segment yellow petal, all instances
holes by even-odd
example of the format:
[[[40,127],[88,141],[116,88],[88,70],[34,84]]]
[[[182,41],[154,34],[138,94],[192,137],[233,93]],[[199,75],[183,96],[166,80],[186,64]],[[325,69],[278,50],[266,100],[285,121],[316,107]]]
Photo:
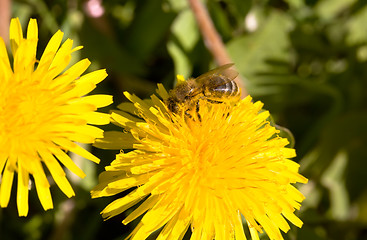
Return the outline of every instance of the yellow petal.
[[[133,103],[129,102],[123,102],[117,106],[118,109],[123,110],[123,111],[133,115],[137,115],[136,112],[137,112],[135,107]]]
[[[18,177],[17,196],[17,204],[19,215],[20,216],[27,216],[28,212],[28,195],[29,191],[28,187],[29,183],[29,175],[27,171],[22,165],[22,160],[20,159],[18,163]]]
[[[38,69],[45,68],[45,70],[48,70],[57,51],[61,43],[63,36],[63,31],[62,33],[59,29],[51,38],[47,45],[41,58],[38,67]]]
[[[49,68],[50,76],[50,77],[54,78],[55,77],[63,71],[69,63],[71,58],[71,50],[73,42],[71,39],[67,39],[61,46],[60,48],[55,55]]]
[[[34,69],[34,64],[36,60],[35,57],[36,53],[37,41],[35,40],[30,40],[25,42],[19,46],[16,54],[14,54],[14,62],[13,64],[14,72],[21,73],[23,73],[23,76],[16,75],[17,77],[28,78],[30,82],[32,80],[34,80],[30,77]]]
[[[177,85],[179,85],[185,82],[186,81],[183,75],[177,75],[176,77],[177,81]]]
[[[257,220],[261,225],[264,229],[268,235],[270,239],[282,239],[282,236],[280,232],[278,227],[265,215],[257,217]]]
[[[126,172],[122,171],[105,171],[100,174],[98,179],[100,183],[91,191],[91,195],[93,199],[94,198],[104,196],[109,196],[115,194],[116,194],[125,190],[127,190],[123,188],[115,189],[110,189],[109,190],[108,185],[110,181],[114,181],[125,178],[127,176]]]
[[[99,83],[107,77],[107,73],[105,69],[100,69],[102,70],[97,70],[90,73],[86,74],[79,78],[76,82],[76,84],[81,84],[90,83],[94,84],[94,85]]]
[[[75,142],[82,143],[94,143],[95,139],[95,137],[94,136],[90,136],[79,133],[65,133],[65,136],[69,139]]]
[[[94,83],[89,82],[85,82],[83,83],[79,83],[75,85],[72,89],[67,92],[63,94],[62,99],[70,99],[83,96],[87,94],[97,87],[96,86]]]
[[[60,126],[55,126],[54,131],[70,132],[76,134],[80,134],[81,136],[79,137],[83,137],[83,135],[88,136],[94,139],[97,138],[102,138],[103,136],[103,130],[97,127],[89,125],[81,125],[81,126],[65,124],[59,125]],[[69,136],[73,136],[68,134],[67,134]]]
[[[146,183],[149,178],[149,176],[145,175],[137,175],[139,176],[134,176],[121,179],[111,182],[108,184],[108,188],[122,189],[126,189],[130,188],[134,186],[142,185],[142,184]]]
[[[96,110],[96,108],[94,105],[86,103],[79,103],[77,104],[71,104],[63,106],[60,106],[57,110],[65,114],[74,114],[79,112],[80,113],[85,113],[92,112]]]
[[[21,41],[23,40],[23,35],[22,28],[20,23],[19,18],[13,18],[11,19],[10,28],[10,35],[9,33],[11,47],[13,55],[14,57],[16,53]]]
[[[177,213],[178,209],[174,207],[168,208],[166,207],[169,205],[163,204],[156,204],[155,207],[154,207],[145,214],[141,221],[143,223],[142,227],[138,230],[132,239],[144,239],[157,229],[158,229],[163,226]],[[161,216],[158,219],[157,216]]]
[[[177,239],[181,239],[184,237],[185,233],[188,228],[190,224],[191,219],[190,215],[186,210],[182,209],[181,209],[180,213],[175,215],[177,216],[169,222],[164,228],[158,237],[157,240],[161,240],[170,239],[172,240]]]
[[[95,125],[105,125],[109,123],[110,123],[110,115],[105,113],[96,112],[92,112],[90,113],[86,113],[79,116],[87,121],[87,123]]]
[[[41,204],[45,211],[46,210],[53,209],[53,204],[49,187],[37,186],[37,181],[36,183],[36,188],[38,196],[40,200]]]
[[[86,103],[94,105],[97,108],[99,108],[107,106],[113,103],[113,96],[111,95],[96,94],[96,95],[87,96],[70,101],[69,103],[73,104],[76,103]]]
[[[282,212],[282,213],[291,223],[300,228],[302,227],[303,223],[293,212],[290,212],[285,210],[285,211]]]
[[[162,99],[167,99],[169,95],[167,91],[162,84],[158,84],[157,92]]]
[[[51,209],[53,208],[53,204],[49,187],[50,187],[49,183],[48,182],[43,169],[39,161],[35,165],[36,171],[33,175],[35,182],[36,190],[42,206],[45,210]]]
[[[114,131],[108,131],[103,133],[104,134],[103,138],[99,139],[96,139],[95,143],[93,145],[96,147],[103,149],[131,149],[133,148],[133,144],[136,143],[136,139],[131,135],[127,134],[123,134],[122,132]]]
[[[83,148],[76,144],[72,142],[67,139],[59,138],[55,139],[54,138],[54,143],[55,143],[60,146],[83,157],[97,163],[101,162],[100,161],[100,159],[99,159],[89,152]]]
[[[257,231],[254,227],[250,226],[249,227],[251,238],[253,240],[259,240],[258,232]]]
[[[67,85],[74,81],[84,73],[91,63],[88,59],[84,59],[78,62],[73,65],[59,77],[55,78],[53,82],[53,86],[57,85],[60,86],[60,85],[63,86]],[[63,67],[63,68],[64,69],[66,66]]]
[[[0,206],[4,208],[5,206],[6,208],[9,202],[11,192],[14,173],[11,169],[10,171],[9,163],[7,163],[7,164],[2,175],[0,190]]]
[[[65,194],[66,196],[70,197],[75,195],[75,194],[69,182],[66,180],[65,173],[60,165],[51,153],[46,150],[40,151],[42,150],[38,151],[41,157],[45,163],[51,174],[56,183],[59,187]]]
[[[235,234],[235,239],[238,240],[246,240],[246,238],[243,227],[241,216],[240,212],[237,212],[237,217],[235,222],[234,220]]]
[[[150,209],[156,204],[158,200],[158,196],[150,196],[137,208],[126,217],[122,222],[122,223],[126,225],[140,216]]]
[[[7,156],[4,154],[0,153],[0,173],[4,172],[3,171],[3,167],[4,169],[5,164],[7,161],[8,156]]]
[[[287,222],[280,213],[275,212],[269,209],[268,209],[267,213],[270,219],[284,232],[285,232],[289,231],[290,227]]]
[[[124,211],[142,200],[148,193],[142,194],[141,191],[136,191],[136,190],[123,197],[125,198],[118,199],[109,204],[101,213],[103,218],[107,219],[120,213]]]
[[[3,81],[7,81],[10,77],[13,72],[10,66],[9,59],[6,48],[4,40],[1,37],[0,39],[0,76],[2,80]]]
[[[27,30],[27,39],[30,40],[36,40],[37,42],[38,38],[38,28],[36,19],[30,19]]]
[[[52,148],[51,150],[52,152],[62,164],[72,172],[81,178],[83,178],[86,176],[84,172],[78,167],[66,153],[58,148]]]
[[[123,127],[128,126],[128,123],[130,123],[134,124],[138,122],[143,122],[143,120],[136,117],[132,116],[129,114],[122,111],[117,110],[113,110],[111,113],[111,117],[114,121],[115,123],[120,125]]]

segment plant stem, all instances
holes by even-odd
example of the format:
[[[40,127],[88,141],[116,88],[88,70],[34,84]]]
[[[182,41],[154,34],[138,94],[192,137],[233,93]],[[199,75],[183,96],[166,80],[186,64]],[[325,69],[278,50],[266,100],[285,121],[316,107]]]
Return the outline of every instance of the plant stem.
[[[215,60],[218,65],[222,65],[233,62],[230,57],[220,36],[216,30],[207,10],[200,0],[188,0],[191,8],[195,17],[204,40],[206,46],[213,56]],[[242,90],[242,97],[244,97],[248,94],[244,86],[243,80],[238,76],[235,80],[238,85]]]
[[[9,29],[11,14],[11,0],[0,0],[0,37],[2,37],[4,41],[8,46],[9,43]]]

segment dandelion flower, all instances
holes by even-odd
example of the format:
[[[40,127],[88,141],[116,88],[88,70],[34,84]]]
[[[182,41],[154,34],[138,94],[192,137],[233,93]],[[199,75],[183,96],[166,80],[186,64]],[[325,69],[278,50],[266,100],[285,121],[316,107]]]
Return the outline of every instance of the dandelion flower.
[[[286,219],[298,227],[302,227],[302,222],[293,212],[298,209],[304,197],[292,184],[297,182],[306,183],[307,179],[298,173],[299,165],[288,159],[295,156],[295,149],[286,148],[288,141],[278,136],[278,131],[266,121],[270,113],[261,110],[263,104],[259,102],[252,103],[250,95],[232,105],[211,103],[207,101],[200,101],[198,113],[201,119],[173,114],[168,111],[162,100],[153,94],[149,100],[142,100],[135,96],[125,92],[125,96],[133,103],[123,103],[119,107],[122,111],[118,110],[111,113],[111,121],[124,128],[123,132],[105,132],[105,138],[96,141],[95,146],[102,148],[119,148],[132,150],[119,153],[114,160],[99,177],[100,182],[92,192],[92,197],[110,196],[130,189],[127,195],[110,203],[102,212],[103,218],[109,218],[121,213],[136,204],[136,208],[122,221],[125,225],[142,215],[141,221],[127,238],[135,240],[145,239],[153,232],[161,230],[157,239],[182,239],[190,226],[192,232],[191,239],[228,239],[244,240],[246,236],[243,224],[247,224],[252,240],[259,239],[258,233],[265,231],[270,239],[283,239],[280,230],[287,232],[290,228]],[[160,84],[157,91],[162,99],[167,99],[168,93]]]
[[[14,62],[11,68],[4,40],[0,38],[0,172],[1,179],[0,194],[0,207],[7,207],[10,197],[14,173],[17,173],[17,204],[19,215],[25,217],[28,213],[28,197],[30,182],[34,180],[36,190],[41,203],[45,210],[53,208],[50,190],[50,185],[44,170],[44,165],[51,174],[54,181],[67,197],[73,196],[74,192],[60,163],[77,175],[83,178],[86,174],[67,156],[66,151],[71,151],[85,158],[98,163],[99,159],[75,143],[93,143],[95,139],[103,136],[103,130],[88,124],[95,124],[100,125],[109,123],[109,115],[97,112],[96,109],[108,105],[112,102],[112,96],[102,95],[82,96],[93,90],[107,75],[105,70],[100,70],[81,76],[91,63],[86,59],[80,61],[64,71],[70,61],[72,53],[82,47],[72,48],[73,41],[68,39],[60,46],[63,36],[61,31],[56,32],[50,40],[39,61],[35,58],[38,38],[38,27],[35,19],[30,19],[27,31],[27,37],[24,39],[19,19],[12,19],[10,26],[10,41]]]

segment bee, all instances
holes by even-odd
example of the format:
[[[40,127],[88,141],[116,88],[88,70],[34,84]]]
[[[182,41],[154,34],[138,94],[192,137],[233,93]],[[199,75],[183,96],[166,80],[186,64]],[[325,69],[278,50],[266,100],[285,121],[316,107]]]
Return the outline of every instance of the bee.
[[[241,91],[234,79],[239,75],[235,70],[228,69],[235,64],[226,64],[210,71],[196,78],[192,78],[177,85],[174,89],[170,90],[169,95],[165,102],[168,109],[170,112],[177,114],[185,113],[185,116],[192,117],[192,112],[196,111],[197,114],[200,108],[199,103],[200,100],[204,100],[213,103],[221,103],[239,100],[241,95]]]

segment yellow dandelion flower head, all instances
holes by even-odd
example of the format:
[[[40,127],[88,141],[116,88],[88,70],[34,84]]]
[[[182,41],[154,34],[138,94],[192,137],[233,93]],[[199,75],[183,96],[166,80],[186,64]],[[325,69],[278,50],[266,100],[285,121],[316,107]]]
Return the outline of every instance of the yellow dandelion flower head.
[[[130,207],[142,203],[123,220],[124,225],[142,215],[142,219],[128,238],[135,240],[146,239],[152,232],[162,229],[157,239],[182,239],[190,225],[192,233],[191,239],[247,239],[242,223],[246,222],[252,239],[259,239],[258,233],[265,231],[271,239],[283,239],[280,230],[287,232],[290,228],[286,219],[301,228],[302,222],[294,213],[295,209],[299,209],[304,197],[292,184],[297,182],[306,183],[307,179],[298,173],[298,164],[288,159],[295,156],[295,150],[285,147],[289,141],[276,135],[278,131],[266,121],[270,114],[266,111],[261,111],[263,105],[260,101],[253,103],[250,96],[233,104],[219,104],[200,100],[198,114],[201,119],[169,112],[163,101],[153,94],[149,100],[142,100],[135,96],[125,92],[125,96],[133,103],[123,103],[118,107],[123,111],[114,111],[111,116],[114,123],[124,128],[123,132],[106,132],[104,139],[95,141],[97,146],[103,148],[114,148],[131,149],[131,151],[121,152],[100,176],[100,182],[92,192],[92,197],[111,196],[128,189],[133,190],[125,196],[110,203],[102,212],[103,218],[109,218],[121,213]],[[160,84],[157,91],[163,100],[169,97],[167,91]]]
[[[68,156],[65,151],[71,151],[81,156],[98,163],[99,159],[78,145],[74,141],[82,143],[93,143],[95,139],[103,136],[103,130],[88,124],[109,124],[109,115],[94,111],[98,108],[103,107],[112,103],[112,97],[105,95],[82,96],[93,90],[107,75],[105,70],[100,70],[81,76],[90,64],[88,59],[81,60],[64,71],[71,59],[71,54],[82,47],[72,48],[73,41],[68,39],[60,46],[63,36],[61,31],[56,32],[50,40],[39,61],[36,58],[38,35],[37,21],[33,18],[29,21],[26,38],[24,38],[19,20],[12,18],[10,28],[10,41],[13,58],[13,65],[11,66],[4,41],[0,37],[0,172],[1,176],[0,197],[0,207],[7,207],[10,197],[14,173],[17,173],[17,203],[19,215],[25,217],[28,213],[28,193],[30,180],[34,180],[39,199],[45,211],[53,207],[50,191],[50,186],[42,165],[42,161],[48,169],[59,188],[69,197],[75,194],[65,175],[60,163],[82,178],[85,175]]]

